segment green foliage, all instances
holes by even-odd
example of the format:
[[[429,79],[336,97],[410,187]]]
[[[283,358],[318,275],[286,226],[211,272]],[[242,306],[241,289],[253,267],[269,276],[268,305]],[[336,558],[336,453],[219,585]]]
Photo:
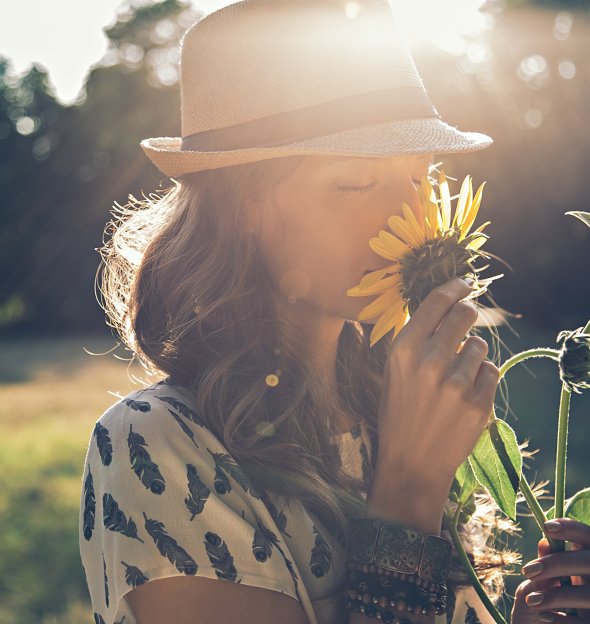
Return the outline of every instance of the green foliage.
[[[564,516],[590,525],[590,487],[579,491],[570,498],[566,500],[564,510]],[[554,518],[555,509],[553,505],[546,513],[547,517],[550,519]]]
[[[474,449],[468,459],[475,476],[480,484],[487,489],[498,505],[511,519],[516,520],[516,500],[522,469],[522,459],[514,431],[506,422],[495,418],[483,432]]]

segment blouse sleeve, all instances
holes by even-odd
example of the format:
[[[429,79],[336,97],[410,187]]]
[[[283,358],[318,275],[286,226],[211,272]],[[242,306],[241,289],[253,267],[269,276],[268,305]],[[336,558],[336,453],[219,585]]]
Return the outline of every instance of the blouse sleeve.
[[[242,583],[285,593],[298,600],[296,575],[277,543],[278,527],[262,524],[257,513],[263,502],[243,471],[188,406],[164,390],[155,395],[136,393],[110,407],[98,420],[91,435],[84,464],[79,523],[80,553],[96,624],[135,624],[136,620],[125,598],[126,594],[137,586],[160,578],[185,575],[205,577],[231,583]]]
[[[456,592],[452,612],[447,612],[447,621],[451,624],[495,624],[495,620],[488,611],[478,594],[472,586],[466,588],[462,588]]]

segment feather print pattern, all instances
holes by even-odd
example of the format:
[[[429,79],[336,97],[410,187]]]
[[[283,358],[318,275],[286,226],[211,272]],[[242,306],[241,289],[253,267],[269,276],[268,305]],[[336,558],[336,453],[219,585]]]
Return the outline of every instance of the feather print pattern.
[[[467,610],[465,616],[465,624],[481,624],[476,611],[473,607],[466,602]]]
[[[318,578],[324,576],[329,571],[332,560],[332,550],[318,530],[314,524],[313,531],[316,534],[315,545],[312,550],[309,565],[313,574]]]
[[[273,545],[277,543],[277,537],[271,530],[267,528],[259,521],[257,521],[258,527],[255,531],[252,546],[252,551],[257,561],[263,562],[271,557]]]
[[[208,449],[207,449],[212,456],[215,462],[216,468],[220,468],[234,478],[234,479],[244,491],[257,500],[260,500],[260,496],[254,488],[251,482],[232,457],[227,453],[214,453]]]
[[[210,489],[201,481],[198,475],[197,468],[191,464],[187,464],[187,473],[189,496],[184,501],[186,506],[191,514],[190,521],[194,519],[196,515],[200,514],[203,510],[210,493]]]
[[[127,564],[124,560],[120,562],[125,566],[125,579],[126,583],[134,588],[148,581],[149,577],[144,574],[138,567],[131,565]]]
[[[103,426],[98,422],[96,422],[93,434],[96,438],[97,446],[103,465],[107,466],[111,464],[113,451],[110,436],[107,428]]]
[[[154,541],[160,553],[176,566],[179,571],[188,575],[195,575],[198,568],[197,564],[189,554],[179,545],[175,539],[168,535],[163,523],[153,519],[149,519],[143,511],[145,522],[145,528]]]
[[[181,428],[185,435],[189,437],[196,448],[199,448],[197,442],[196,444],[195,436],[193,432],[179,416],[172,410],[168,409],[169,414],[172,416]]]
[[[83,532],[84,538],[88,541],[91,539],[94,528],[95,520],[95,509],[96,505],[92,475],[90,470],[90,466],[88,466],[88,472],[85,480],[83,493],[84,497],[83,522]]]
[[[127,398],[122,400],[126,405],[133,409],[133,410],[145,413],[151,411],[151,404],[147,401],[139,401]]]
[[[191,409],[186,405],[180,401],[176,398],[171,396],[156,396],[156,398],[169,404],[170,405],[183,416],[199,426],[203,427],[205,426],[202,420],[195,411]]]
[[[103,496],[103,521],[105,528],[114,531],[119,532],[128,537],[136,539],[143,543],[145,543],[137,534],[137,527],[132,518],[127,519],[123,511],[119,508],[118,504],[111,494],[105,492]]]
[[[287,517],[282,511],[279,513],[276,508],[273,502],[271,501],[266,492],[261,492],[261,498],[278,528],[280,532],[290,538],[292,536],[285,530],[287,525]]]
[[[106,569],[106,564],[104,556],[104,552],[103,555],[103,565],[104,583],[105,603],[108,609],[109,605],[109,594],[108,579]]]
[[[208,531],[205,535],[205,546],[207,554],[211,563],[219,579],[236,582],[237,572],[233,562],[233,558],[227,546],[221,537],[214,532]]]
[[[93,617],[94,615],[94,618],[95,624],[106,624],[105,620],[102,617],[99,613],[94,612]]]
[[[155,494],[161,495],[165,489],[165,482],[164,478],[160,472],[157,464],[153,462],[149,453],[144,447],[148,445],[145,440],[139,433],[133,432],[131,424],[127,442],[130,455],[130,460],[133,470],[145,487]]]

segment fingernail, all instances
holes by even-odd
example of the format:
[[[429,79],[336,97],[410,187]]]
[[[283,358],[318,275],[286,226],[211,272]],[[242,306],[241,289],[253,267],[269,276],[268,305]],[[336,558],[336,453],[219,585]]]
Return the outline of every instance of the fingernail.
[[[465,278],[462,279],[467,283],[467,285],[471,287],[473,285],[474,281],[473,279],[465,277]]]
[[[544,597],[543,593],[539,592],[535,592],[528,594],[525,599],[527,604],[528,605],[532,606],[536,606],[542,603],[544,598]]]
[[[539,619],[543,622],[550,623],[551,623],[555,621],[555,614],[551,612],[543,612],[543,611],[538,614]]]
[[[536,562],[531,562],[522,567],[522,572],[525,576],[530,577],[534,576],[542,572],[543,568],[543,563],[539,561],[534,561]]]
[[[553,532],[557,531],[561,528],[561,524],[557,521],[551,520],[552,521],[547,521],[544,523],[544,527],[546,531]]]

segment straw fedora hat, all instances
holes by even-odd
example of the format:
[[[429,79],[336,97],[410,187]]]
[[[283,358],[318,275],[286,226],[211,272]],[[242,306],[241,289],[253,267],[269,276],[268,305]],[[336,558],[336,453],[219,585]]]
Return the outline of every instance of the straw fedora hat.
[[[186,173],[293,155],[334,155],[383,157],[409,154],[465,152],[482,149],[493,143],[491,138],[480,133],[462,132],[442,121],[429,99],[387,0],[243,0],[206,15],[188,29],[181,40],[180,67],[181,136],[142,139],[140,146],[155,165],[168,176],[177,177]]]

